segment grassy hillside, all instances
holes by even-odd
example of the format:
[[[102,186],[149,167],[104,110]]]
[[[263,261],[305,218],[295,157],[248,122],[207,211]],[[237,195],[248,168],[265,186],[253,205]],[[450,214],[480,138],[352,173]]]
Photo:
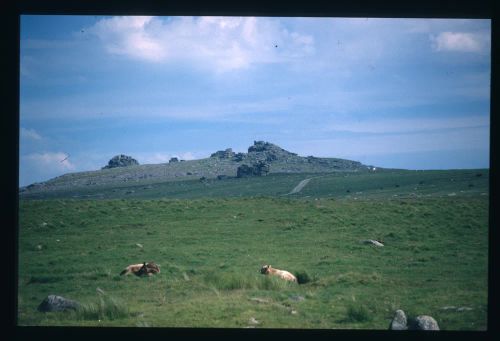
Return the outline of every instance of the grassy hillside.
[[[238,153],[219,151],[208,158],[193,160],[185,160],[160,164],[135,165],[90,171],[65,174],[41,183],[36,183],[20,188],[20,196],[31,195],[44,195],[45,192],[75,190],[90,191],[113,186],[117,187],[146,185],[154,183],[191,180],[197,180],[201,178],[214,179],[221,176],[237,177],[237,168],[243,165],[251,166],[258,162],[264,162],[268,167],[269,173],[315,173],[348,172],[366,172],[373,168],[362,164],[360,162],[336,158],[301,157],[294,153],[289,152],[273,144],[261,141],[255,141],[253,146],[248,147],[249,153]]]
[[[288,328],[352,328],[387,329],[395,309],[403,309],[411,316],[422,314],[433,315],[443,330],[479,330],[486,329],[488,228],[487,170],[468,171],[372,173],[346,177],[338,174],[314,178],[298,193],[286,196],[307,175],[276,175],[260,178],[220,180],[207,183],[173,183],[127,194],[115,199],[89,200],[64,199],[44,200],[21,200],[19,215],[19,324],[28,325],[227,327]],[[85,308],[75,313],[39,313],[36,306],[50,293],[81,301]],[[267,277],[257,272],[264,263],[310,277],[309,283],[298,285]],[[148,278],[117,275],[126,265],[144,261],[154,261],[161,265],[161,274]],[[360,243],[364,239],[382,239],[386,245],[380,248]],[[442,309],[447,306],[464,307],[472,309]],[[139,199],[147,194],[158,199]]]
[[[80,199],[106,199],[131,198],[135,199],[172,198],[234,197],[255,196],[280,196],[287,195],[301,180],[312,178],[300,192],[293,194],[294,197],[372,198],[394,196],[406,196],[419,197],[431,195],[437,196],[476,194],[487,193],[489,170],[480,170],[449,170],[427,171],[389,170],[378,170],[374,172],[354,172],[279,174],[271,174],[267,176],[254,178],[230,178],[222,180],[210,179],[203,181],[197,179],[157,182],[128,183],[83,187],[68,188],[64,189],[38,192],[22,193],[20,198],[27,199],[69,198]]]

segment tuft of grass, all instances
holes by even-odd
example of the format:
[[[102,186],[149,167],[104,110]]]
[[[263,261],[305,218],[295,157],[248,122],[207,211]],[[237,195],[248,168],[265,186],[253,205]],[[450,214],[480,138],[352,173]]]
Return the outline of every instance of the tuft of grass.
[[[27,284],[37,284],[53,283],[58,282],[64,280],[62,277],[58,276],[44,275],[40,275],[42,276],[30,276],[30,277],[27,282]]]
[[[129,317],[130,313],[129,308],[122,302],[115,298],[107,296],[108,295],[99,294],[98,298],[98,302],[86,303],[81,304],[76,311],[76,317],[80,319],[87,320],[112,320]]]
[[[261,275],[258,280],[257,283],[257,289],[264,290],[283,290],[294,286],[297,284],[282,279],[274,276],[269,276]]]
[[[295,273],[295,275],[297,279],[298,284],[305,284],[311,282],[312,280],[311,276],[305,271],[299,271]]]
[[[247,278],[243,275],[236,273],[219,273],[211,272],[205,276],[205,282],[206,282],[213,287],[219,290],[230,290],[247,289],[251,289],[255,287],[255,281],[251,278]]]
[[[286,289],[295,286],[296,284],[274,276],[256,275],[250,276],[237,273],[217,273],[211,272],[204,277],[204,281],[212,288],[223,291],[236,290],[256,289],[259,290],[275,290],[277,291]]]
[[[372,317],[369,310],[363,305],[362,304],[353,302],[348,305],[347,309],[346,318],[345,320],[348,322],[367,322],[373,319],[372,318]]]

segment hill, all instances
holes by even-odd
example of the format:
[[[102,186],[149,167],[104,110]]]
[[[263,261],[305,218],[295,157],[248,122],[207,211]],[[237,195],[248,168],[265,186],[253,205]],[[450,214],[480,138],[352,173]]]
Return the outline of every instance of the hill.
[[[289,174],[306,173],[359,172],[365,172],[374,168],[364,165],[359,162],[337,158],[323,158],[311,156],[303,157],[291,152],[287,151],[272,143],[255,140],[253,145],[248,148],[248,153],[235,153],[229,148],[223,151],[217,151],[208,158],[193,160],[178,160],[174,158],[167,163],[142,165],[132,164],[125,167],[104,167],[100,170],[64,174],[44,182],[32,184],[28,186],[19,188],[21,197],[37,193],[44,193],[52,191],[82,190],[113,186],[116,187],[144,185],[182,180],[192,180],[234,177],[238,176],[238,168],[245,165],[249,167],[258,163],[266,165],[269,174],[284,173]]]

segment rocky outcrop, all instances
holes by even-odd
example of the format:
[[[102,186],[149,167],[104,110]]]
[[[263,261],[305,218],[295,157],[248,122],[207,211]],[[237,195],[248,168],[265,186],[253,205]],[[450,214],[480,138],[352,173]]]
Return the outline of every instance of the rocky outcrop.
[[[278,160],[285,161],[291,158],[297,157],[297,154],[289,152],[282,148],[274,144],[268,142],[260,141],[254,141],[254,144],[248,148],[248,156],[264,161],[270,162]]]
[[[236,153],[233,158],[233,161],[238,162],[243,161],[246,157],[247,155],[244,153],[243,153],[239,152],[241,153]]]
[[[268,174],[270,168],[269,164],[266,163],[262,161],[259,161],[251,166],[244,164],[237,168],[237,177],[239,178],[243,177],[258,176],[264,176]]]
[[[65,297],[54,295],[50,295],[44,299],[38,307],[38,311],[43,312],[57,312],[69,310],[75,310],[81,305],[78,302],[64,298]]]
[[[223,151],[218,151],[210,155],[212,156],[209,157],[214,157],[222,159],[229,159],[235,156],[235,154],[232,150],[232,148],[229,148]]]
[[[101,170],[79,172],[64,174],[44,182],[32,184],[19,189],[20,196],[24,198],[43,198],[52,196],[55,192],[62,195],[62,191],[73,198],[90,196],[90,194],[82,194],[80,190],[84,188],[93,187],[122,185],[124,183],[132,183],[140,185],[147,181],[147,185],[154,182],[183,178],[204,177],[208,179],[213,179],[220,175],[235,176],[238,167],[243,166],[239,171],[240,177],[251,176],[262,176],[268,173],[309,173],[346,172],[368,171],[367,167],[358,162],[335,158],[301,157],[274,144],[262,141],[255,141],[248,149],[248,153],[244,152],[236,153],[230,148],[213,153],[211,157],[194,160],[183,160],[177,157],[172,157],[167,164],[163,163],[129,167],[140,164],[128,155],[117,155],[110,160],[108,165]],[[114,171],[109,171],[109,168],[124,167]],[[108,196],[100,192],[98,196]]]
[[[121,154],[115,156],[110,160],[106,166],[102,167],[102,169],[106,169],[120,167],[125,167],[135,165],[139,165],[139,162],[131,157],[126,155]]]

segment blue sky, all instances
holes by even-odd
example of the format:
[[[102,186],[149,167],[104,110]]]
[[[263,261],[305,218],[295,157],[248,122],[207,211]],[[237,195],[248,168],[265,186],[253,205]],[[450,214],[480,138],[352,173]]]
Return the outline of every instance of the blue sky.
[[[173,155],[187,160],[207,157],[214,151],[228,148],[245,153],[254,140],[265,140],[302,155],[346,158],[375,166],[414,169],[483,168],[489,167],[490,57],[491,20],[431,19],[209,17],[156,17],[54,16],[26,15],[21,17],[20,85],[20,186],[46,180],[64,173],[100,169],[116,154],[131,155],[142,164],[167,162]]]

